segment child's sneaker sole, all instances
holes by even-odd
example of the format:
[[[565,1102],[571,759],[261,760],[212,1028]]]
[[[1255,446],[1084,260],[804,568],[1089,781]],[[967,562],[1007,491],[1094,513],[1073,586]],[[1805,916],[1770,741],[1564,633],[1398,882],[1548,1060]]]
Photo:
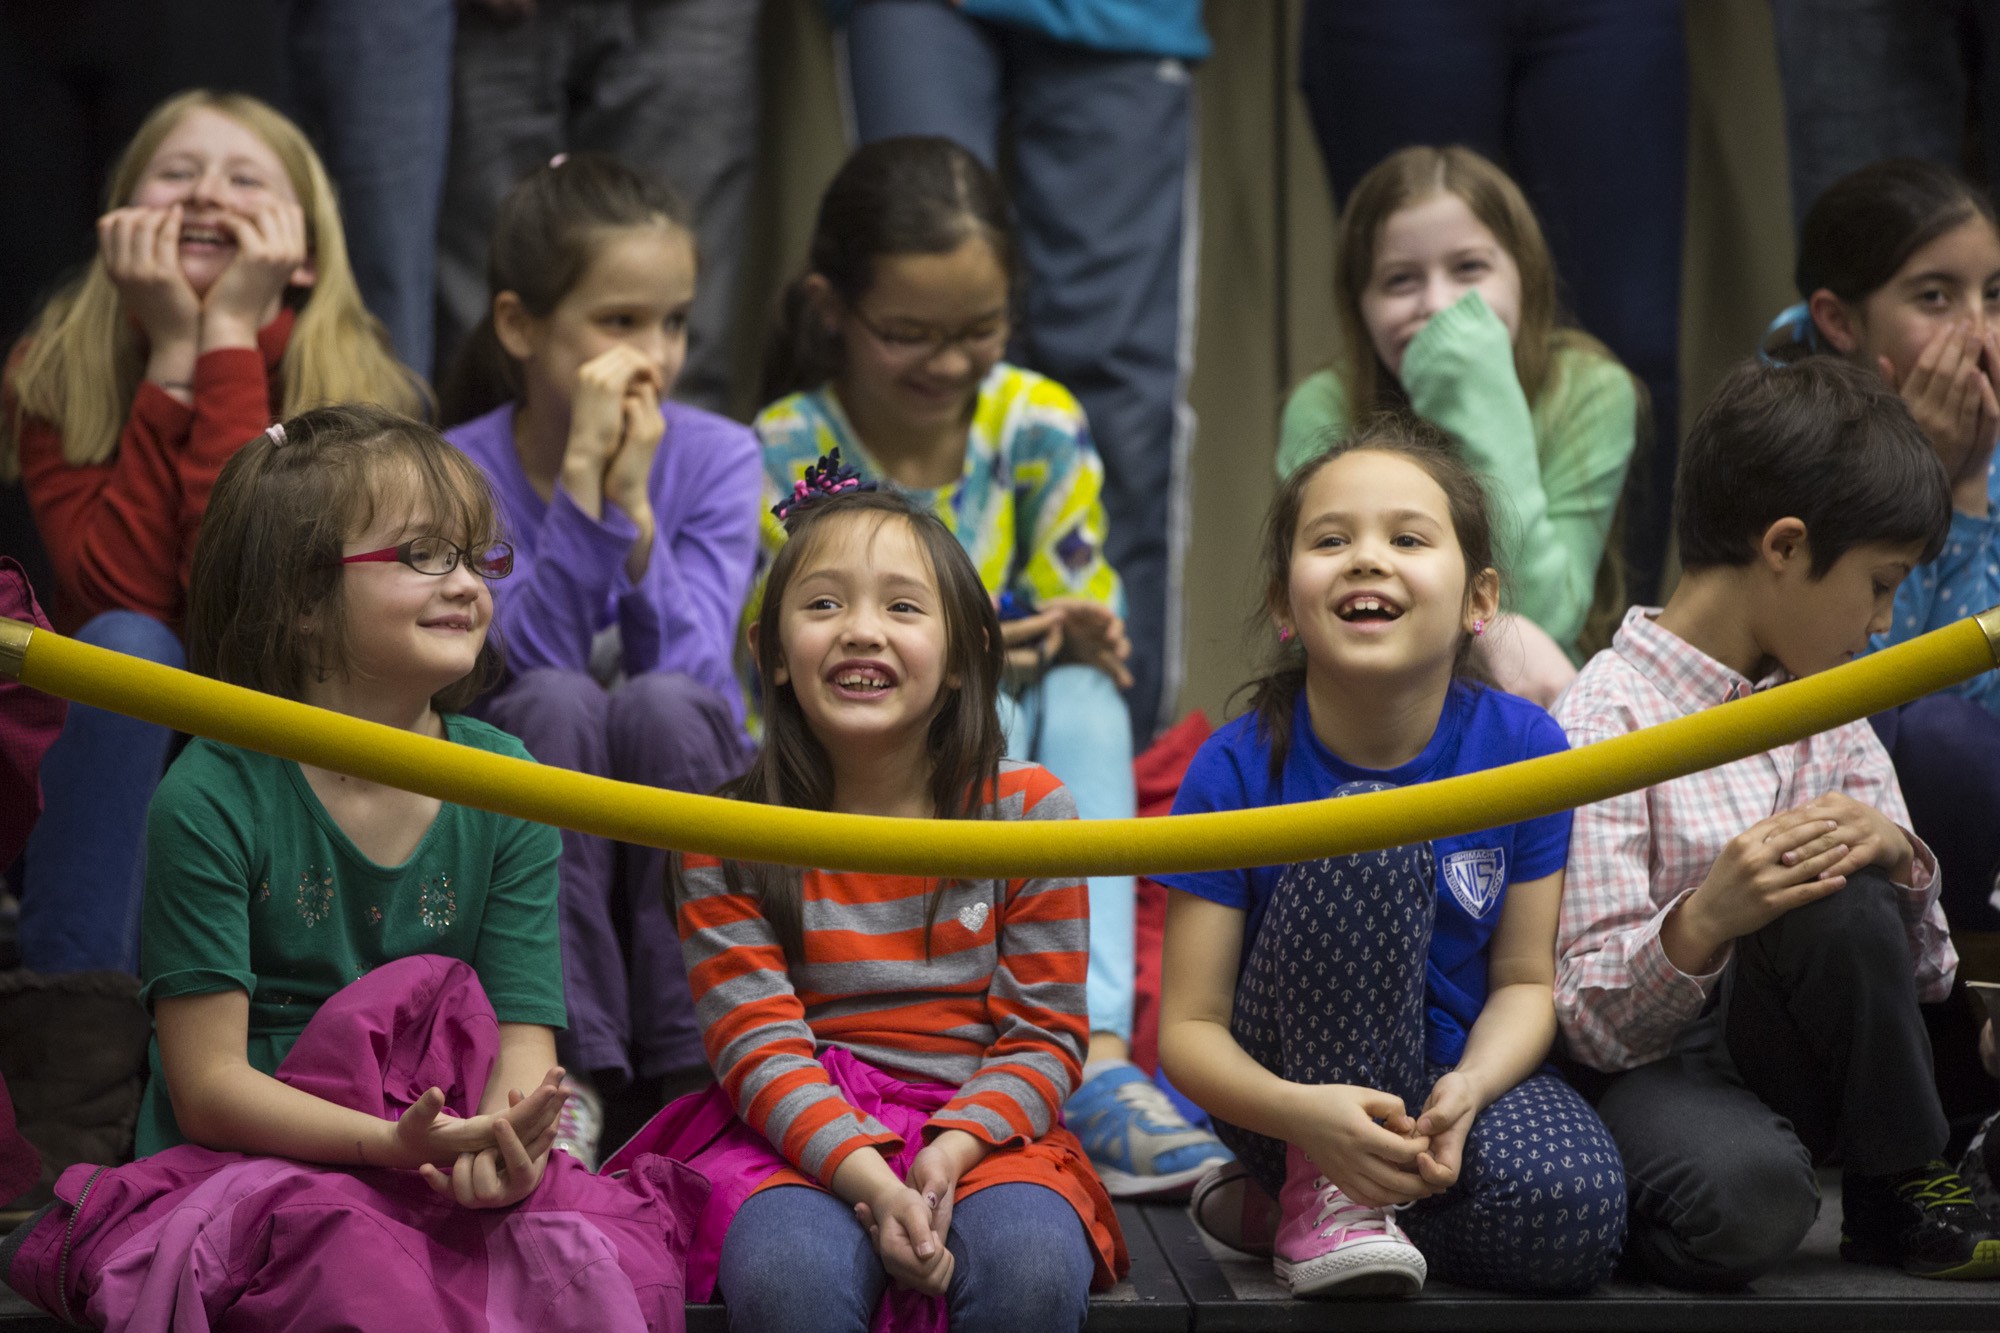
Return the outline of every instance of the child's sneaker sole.
[[[2000,1240],[1987,1240],[1975,1245],[1972,1257],[1959,1265],[1927,1271],[1905,1264],[1905,1271],[1920,1277],[1943,1280],[1985,1280],[2000,1279]]]
[[[1294,1297],[1312,1297],[1325,1295],[1391,1297],[1409,1296],[1421,1290],[1427,1275],[1427,1266],[1420,1252],[1406,1244],[1387,1241],[1379,1245],[1348,1245],[1339,1250],[1296,1264],[1281,1260],[1274,1261],[1275,1275]]]
[[[1093,1160],[1094,1166],[1107,1194],[1118,1199],[1158,1198],[1178,1195],[1185,1196],[1201,1178],[1217,1166],[1215,1160],[1206,1160],[1182,1171],[1155,1175],[1135,1175]]]

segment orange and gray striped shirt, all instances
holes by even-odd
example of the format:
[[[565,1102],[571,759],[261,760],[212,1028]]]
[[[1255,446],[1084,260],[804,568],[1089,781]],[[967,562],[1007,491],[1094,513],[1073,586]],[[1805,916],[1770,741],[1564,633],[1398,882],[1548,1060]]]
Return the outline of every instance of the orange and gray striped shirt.
[[[845,1101],[815,1056],[822,1048],[839,1046],[890,1073],[955,1086],[960,1090],[928,1123],[936,1129],[958,1128],[997,1148],[1030,1143],[1047,1133],[1079,1077],[1087,1031],[1088,902],[1085,882],[1075,877],[947,882],[926,952],[926,914],[935,879],[808,869],[802,879],[804,961],[791,967],[753,892],[729,888],[719,860],[690,854],[684,862],[678,924],[707,1055],[741,1118],[804,1173],[827,1182],[850,1153],[863,1146],[893,1146],[901,1140]],[[1072,819],[1076,808],[1067,790],[1040,766],[1004,761],[984,817],[1011,820]]]

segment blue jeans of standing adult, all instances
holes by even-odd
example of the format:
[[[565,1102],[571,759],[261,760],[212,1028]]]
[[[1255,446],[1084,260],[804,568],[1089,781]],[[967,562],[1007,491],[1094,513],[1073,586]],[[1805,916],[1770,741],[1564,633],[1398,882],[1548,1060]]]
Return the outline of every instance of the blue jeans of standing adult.
[[[145,822],[150,799],[163,771],[172,734],[167,728],[72,702],[62,732],[45,757],[40,774],[46,807],[25,848],[19,936],[24,967],[33,972],[52,973],[105,969],[138,971],[138,926],[145,874]],[[144,614],[122,610],[100,613],[73,635],[79,642],[178,668],[184,666],[184,650],[172,629]]]
[[[1069,664],[1051,667],[1034,686],[1001,695],[999,702],[1009,757],[1039,762],[1066,786],[1082,819],[1129,819],[1137,814],[1130,723],[1116,685],[1102,671],[1087,665]],[[1085,992],[1090,1029],[1130,1040],[1133,1020],[1135,973],[1135,879],[1129,876],[1093,876],[1088,883],[1090,914],[1090,956]]]
[[[1186,535],[1185,473],[1194,420],[1182,397],[1193,344],[1192,101],[1189,72],[1178,60],[1090,51],[969,17],[942,0],[859,0],[850,17],[847,47],[857,131],[864,142],[910,133],[949,136],[992,165],[1000,162],[1003,137],[1029,284],[1015,355],[1022,363],[1061,382],[1079,398],[1105,466],[1106,555],[1124,583],[1134,685],[1127,695],[1137,745],[1148,744],[1179,689],[1180,566]]]
[[[1301,40],[1301,81],[1333,189],[1342,202],[1362,175],[1395,149],[1415,144],[1467,144],[1506,167],[1520,183],[1543,224],[1560,275],[1565,306],[1648,386],[1656,425],[1649,459],[1635,464],[1625,543],[1633,596],[1650,598],[1665,548],[1677,441],[1679,315],[1687,133],[1687,76],[1680,0],[1307,0]]]
[[[730,1329],[766,1333],[866,1331],[888,1280],[883,1266],[851,1209],[830,1193],[799,1186],[780,1186],[753,1195],[738,1211],[727,1232],[719,1262],[718,1287],[727,1306]],[[946,1297],[952,1333],[1080,1329],[1086,1314],[1094,1261],[1089,1241],[1071,1205],[1055,1191],[1033,1183],[992,1185],[956,1203],[946,1243],[956,1262]]]
[[[1813,200],[1840,176],[1880,159],[1911,156],[1957,167],[1963,158],[1969,99],[1978,99],[1988,182],[2000,180],[2000,16],[1979,0],[1771,0],[1777,53],[1786,107],[1786,140],[1795,221],[1802,221]]]
[[[286,25],[295,102],[302,121],[319,148],[336,187],[349,257],[366,306],[387,328],[398,357],[428,378],[433,355],[437,235],[450,132],[454,0],[286,0]]]

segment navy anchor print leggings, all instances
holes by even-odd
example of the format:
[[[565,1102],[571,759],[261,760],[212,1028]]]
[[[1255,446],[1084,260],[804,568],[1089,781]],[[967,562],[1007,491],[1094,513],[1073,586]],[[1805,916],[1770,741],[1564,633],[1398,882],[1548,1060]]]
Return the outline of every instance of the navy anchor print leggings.
[[[1425,1063],[1425,974],[1434,917],[1432,849],[1428,844],[1291,865],[1284,872],[1244,964],[1235,999],[1231,1030],[1241,1046],[1264,1066],[1292,1082],[1367,1086],[1399,1096],[1413,1116],[1446,1068]],[[1626,1233],[1626,1192],[1618,1150],[1594,1110],[1560,1078],[1544,1071],[1528,1078],[1483,1110],[1468,1135],[1459,1181],[1452,1189],[1403,1211],[1398,1220],[1424,1254],[1433,1277],[1457,1284],[1509,1291],[1554,1293],[1584,1291],[1611,1275]],[[1263,1187],[1276,1198],[1285,1177],[1285,1144],[1217,1121],[1216,1129]]]

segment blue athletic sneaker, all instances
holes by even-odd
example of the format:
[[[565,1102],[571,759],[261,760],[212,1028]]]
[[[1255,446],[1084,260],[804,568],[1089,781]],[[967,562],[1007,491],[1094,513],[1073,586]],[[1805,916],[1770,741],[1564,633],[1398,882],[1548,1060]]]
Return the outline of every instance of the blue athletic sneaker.
[[[1191,1125],[1137,1065],[1123,1062],[1107,1066],[1086,1080],[1068,1100],[1064,1113],[1065,1124],[1079,1137],[1108,1194],[1120,1198],[1148,1197],[1185,1192],[1211,1167],[1234,1158],[1211,1133]]]

